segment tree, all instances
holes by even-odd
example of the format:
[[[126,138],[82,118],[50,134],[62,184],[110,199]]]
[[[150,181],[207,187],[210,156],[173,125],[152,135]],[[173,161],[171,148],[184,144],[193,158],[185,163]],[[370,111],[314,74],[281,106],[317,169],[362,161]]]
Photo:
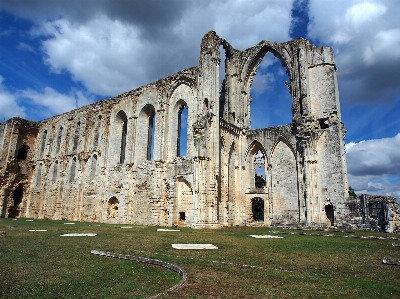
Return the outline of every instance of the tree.
[[[261,188],[265,187],[266,183],[266,181],[264,177],[262,176],[264,175],[258,175],[256,172],[255,177],[255,187],[257,188]]]
[[[357,196],[354,189],[350,186],[349,187],[349,191],[348,189],[349,196],[356,198],[357,198]]]

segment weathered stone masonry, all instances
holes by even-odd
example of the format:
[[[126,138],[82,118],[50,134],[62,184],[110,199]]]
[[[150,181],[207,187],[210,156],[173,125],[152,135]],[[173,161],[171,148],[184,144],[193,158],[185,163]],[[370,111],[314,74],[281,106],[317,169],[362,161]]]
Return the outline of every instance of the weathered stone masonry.
[[[1,197],[0,208],[2,217],[26,217],[170,226],[181,225],[200,228],[239,225],[293,225],[318,226],[345,225],[348,218],[346,165],[344,147],[345,130],[341,120],[333,49],[325,47],[317,48],[304,39],[280,43],[264,41],[244,51],[237,50],[212,31],[205,35],[201,43],[199,65],[107,100],[101,101],[36,123],[14,118],[0,125],[0,181]],[[280,59],[290,78],[287,83],[292,99],[292,122],[286,125],[255,130],[250,130],[250,90],[257,67],[267,52],[271,52]],[[181,113],[184,108],[188,110],[187,133],[187,149],[184,156],[179,152]],[[254,187],[255,165],[265,167],[266,183],[264,187]],[[258,202],[263,218],[255,219],[254,202]],[[220,45],[224,48],[226,60],[220,62]],[[220,67],[225,67],[225,78],[219,78]]]

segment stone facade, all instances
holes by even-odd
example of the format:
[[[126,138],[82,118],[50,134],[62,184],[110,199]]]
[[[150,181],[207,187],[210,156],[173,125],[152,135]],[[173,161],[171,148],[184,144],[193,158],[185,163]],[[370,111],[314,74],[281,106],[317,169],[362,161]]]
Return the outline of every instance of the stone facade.
[[[102,101],[35,123],[14,118],[0,125],[0,190],[0,208],[2,217],[26,217],[167,226],[182,225],[198,228],[240,225],[337,226],[346,225],[349,211],[344,140],[345,129],[341,121],[334,55],[332,49],[325,47],[317,48],[303,38],[283,43],[263,41],[253,47],[243,51],[236,50],[226,41],[211,31],[205,35],[201,43],[199,65],[107,100]],[[280,59],[290,78],[287,83],[292,99],[292,122],[287,125],[254,130],[250,130],[250,88],[258,66],[267,52],[271,52]],[[183,109],[187,109],[186,154],[180,153],[182,121],[181,117]],[[261,186],[255,186],[255,168],[259,166],[265,168],[266,182]],[[225,78],[219,78],[221,66],[225,68]],[[225,51],[225,61],[221,61],[220,48]]]

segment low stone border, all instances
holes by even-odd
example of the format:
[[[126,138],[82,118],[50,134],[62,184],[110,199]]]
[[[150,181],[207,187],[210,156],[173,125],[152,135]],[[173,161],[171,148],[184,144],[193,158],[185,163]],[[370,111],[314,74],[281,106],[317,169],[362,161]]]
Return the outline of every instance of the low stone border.
[[[400,244],[397,244],[393,242],[392,245],[392,246],[396,247],[400,247]]]
[[[379,237],[371,235],[372,236],[354,235],[344,235],[332,234],[316,233],[296,232],[275,231],[274,231],[269,231],[269,233],[278,234],[298,235],[318,236],[333,237],[353,238],[370,239],[392,240],[400,240],[400,238],[392,237]]]
[[[97,236],[97,233],[66,233],[68,234],[63,234],[59,236],[74,237],[82,237],[80,236],[87,237],[92,237]]]
[[[155,259],[141,257],[130,255],[114,253],[106,251],[96,250],[91,250],[92,254],[109,257],[122,259],[136,261],[155,265],[164,267],[173,271],[179,274],[182,278],[180,282],[167,290],[163,292],[150,297],[148,298],[155,298],[159,296],[163,295],[170,291],[174,290],[182,286],[186,283],[188,277],[186,271],[180,267],[176,265],[163,261]]]
[[[387,257],[384,257],[382,261],[383,264],[391,265],[395,265],[400,266],[400,261],[391,259]]]

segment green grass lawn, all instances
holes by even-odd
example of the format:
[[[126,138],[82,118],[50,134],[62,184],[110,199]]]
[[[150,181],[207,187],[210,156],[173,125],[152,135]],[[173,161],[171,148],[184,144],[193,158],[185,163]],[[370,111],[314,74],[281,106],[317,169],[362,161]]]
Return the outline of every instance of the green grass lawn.
[[[186,270],[189,278],[184,286],[159,298],[400,298],[400,267],[381,264],[384,256],[400,260],[400,248],[391,246],[393,240],[383,239],[342,238],[341,235],[373,235],[383,237],[400,237],[400,235],[368,232],[317,232],[337,235],[332,237],[299,235],[302,231],[294,231],[296,235],[282,234],[292,231],[258,227],[239,227],[216,230],[196,230],[182,227],[180,232],[156,232],[157,227],[133,226],[133,228],[121,229],[123,225],[90,223],[78,223],[69,226],[62,221],[0,219],[0,231],[6,231],[6,237],[0,239],[0,298],[144,298],[164,291],[180,281],[181,277],[171,270],[147,264],[97,256],[89,252],[94,249],[158,259],[170,262],[180,266]],[[210,243],[218,246],[219,250],[177,250],[172,248],[171,243]],[[270,231],[281,231],[283,239],[257,239],[249,237],[250,234],[274,234]],[[61,233],[98,233],[96,237],[60,237]],[[29,229],[47,229],[47,232],[30,232]]]

